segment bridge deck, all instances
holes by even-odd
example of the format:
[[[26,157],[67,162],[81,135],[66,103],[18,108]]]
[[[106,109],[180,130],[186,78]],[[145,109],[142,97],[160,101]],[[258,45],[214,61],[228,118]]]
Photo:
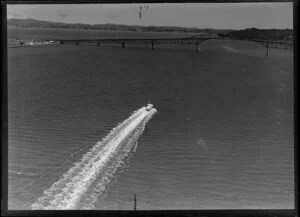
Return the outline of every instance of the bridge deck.
[[[196,44],[196,45],[202,42],[209,40],[234,40],[253,41],[258,43],[267,48],[291,49],[293,49],[293,43],[294,42],[269,40],[253,39],[228,38],[227,38],[228,37],[186,37],[182,38],[112,38],[90,39],[59,39],[55,41],[59,41],[62,44],[73,43],[77,44],[82,43],[97,43],[98,45],[102,43],[122,43],[124,48],[126,44],[152,44],[152,46],[155,44]]]

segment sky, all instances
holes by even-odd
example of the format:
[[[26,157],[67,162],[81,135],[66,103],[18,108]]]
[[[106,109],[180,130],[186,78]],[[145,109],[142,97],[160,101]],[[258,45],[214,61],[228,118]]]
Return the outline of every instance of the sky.
[[[108,23],[132,25],[178,26],[187,27],[226,29],[263,28],[293,28],[293,2],[286,2],[284,3],[183,3],[135,4],[88,4],[72,5],[68,4],[52,5],[7,5],[7,18],[33,19],[59,22],[70,23],[103,24]],[[141,19],[139,15],[140,7],[142,7]]]

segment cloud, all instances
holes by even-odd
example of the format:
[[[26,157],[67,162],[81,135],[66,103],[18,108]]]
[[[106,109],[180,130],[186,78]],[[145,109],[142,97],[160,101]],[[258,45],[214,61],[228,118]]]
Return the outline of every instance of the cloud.
[[[7,15],[7,19],[13,19],[11,18],[18,19],[31,19],[31,15],[30,17],[27,13],[21,12],[8,12]]]
[[[61,11],[57,11],[56,14],[56,16],[61,18],[64,19],[68,17],[68,13],[67,15],[66,13]]]
[[[116,13],[112,12],[107,12],[109,13],[105,13],[104,16],[104,17],[109,18],[114,20],[120,17],[120,15]]]

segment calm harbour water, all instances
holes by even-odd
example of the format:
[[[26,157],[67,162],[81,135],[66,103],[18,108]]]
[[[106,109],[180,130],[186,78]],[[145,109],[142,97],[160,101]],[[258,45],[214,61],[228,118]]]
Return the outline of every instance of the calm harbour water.
[[[132,154],[107,187],[106,193],[96,203],[95,209],[132,209],[134,192],[137,196],[139,209],[208,209],[293,208],[294,198],[293,109],[293,59],[286,53],[265,57],[262,48],[254,48],[246,42],[241,43],[208,41],[203,46],[203,50],[197,54],[192,50],[130,48],[62,45],[39,47],[15,48],[8,49],[9,186],[9,209],[30,209],[30,205],[85,153],[70,155],[82,148],[90,147],[105,136],[116,125],[127,118],[131,113],[147,103],[149,97],[159,111],[148,124],[139,141],[136,152]],[[228,46],[234,50],[257,49],[256,55],[228,51]],[[56,168],[60,168],[41,180],[40,176]]]

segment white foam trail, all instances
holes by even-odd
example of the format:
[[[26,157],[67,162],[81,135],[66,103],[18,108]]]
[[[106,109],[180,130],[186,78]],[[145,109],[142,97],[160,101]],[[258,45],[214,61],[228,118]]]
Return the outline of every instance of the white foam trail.
[[[97,143],[89,152],[84,155],[80,162],[76,163],[69,171],[64,174],[62,178],[55,183],[48,189],[44,191],[44,195],[40,198],[32,205],[32,209],[88,209],[92,208],[97,199],[104,191],[111,178],[117,170],[122,164],[124,158],[127,156],[137,143],[138,138],[142,133],[146,124],[156,112],[156,108],[148,111],[143,107],[132,114],[128,119],[121,123],[108,134],[102,141]]]
[[[82,201],[82,209],[91,209],[93,208],[95,203],[98,199],[100,194],[105,191],[105,188],[110,181],[110,179],[121,165],[123,163],[123,159],[129,155],[130,151],[135,152],[136,148],[137,148],[138,140],[139,136],[143,133],[146,124],[150,119],[153,115],[148,115],[141,123],[137,126],[132,135],[130,135],[128,139],[130,141],[126,141],[126,144],[122,150],[123,154],[119,154],[112,164],[110,165],[112,166],[107,167],[105,173],[99,181],[97,181],[97,185],[96,186],[93,190],[88,196],[84,198],[84,201]],[[157,111],[153,110],[153,114]]]

